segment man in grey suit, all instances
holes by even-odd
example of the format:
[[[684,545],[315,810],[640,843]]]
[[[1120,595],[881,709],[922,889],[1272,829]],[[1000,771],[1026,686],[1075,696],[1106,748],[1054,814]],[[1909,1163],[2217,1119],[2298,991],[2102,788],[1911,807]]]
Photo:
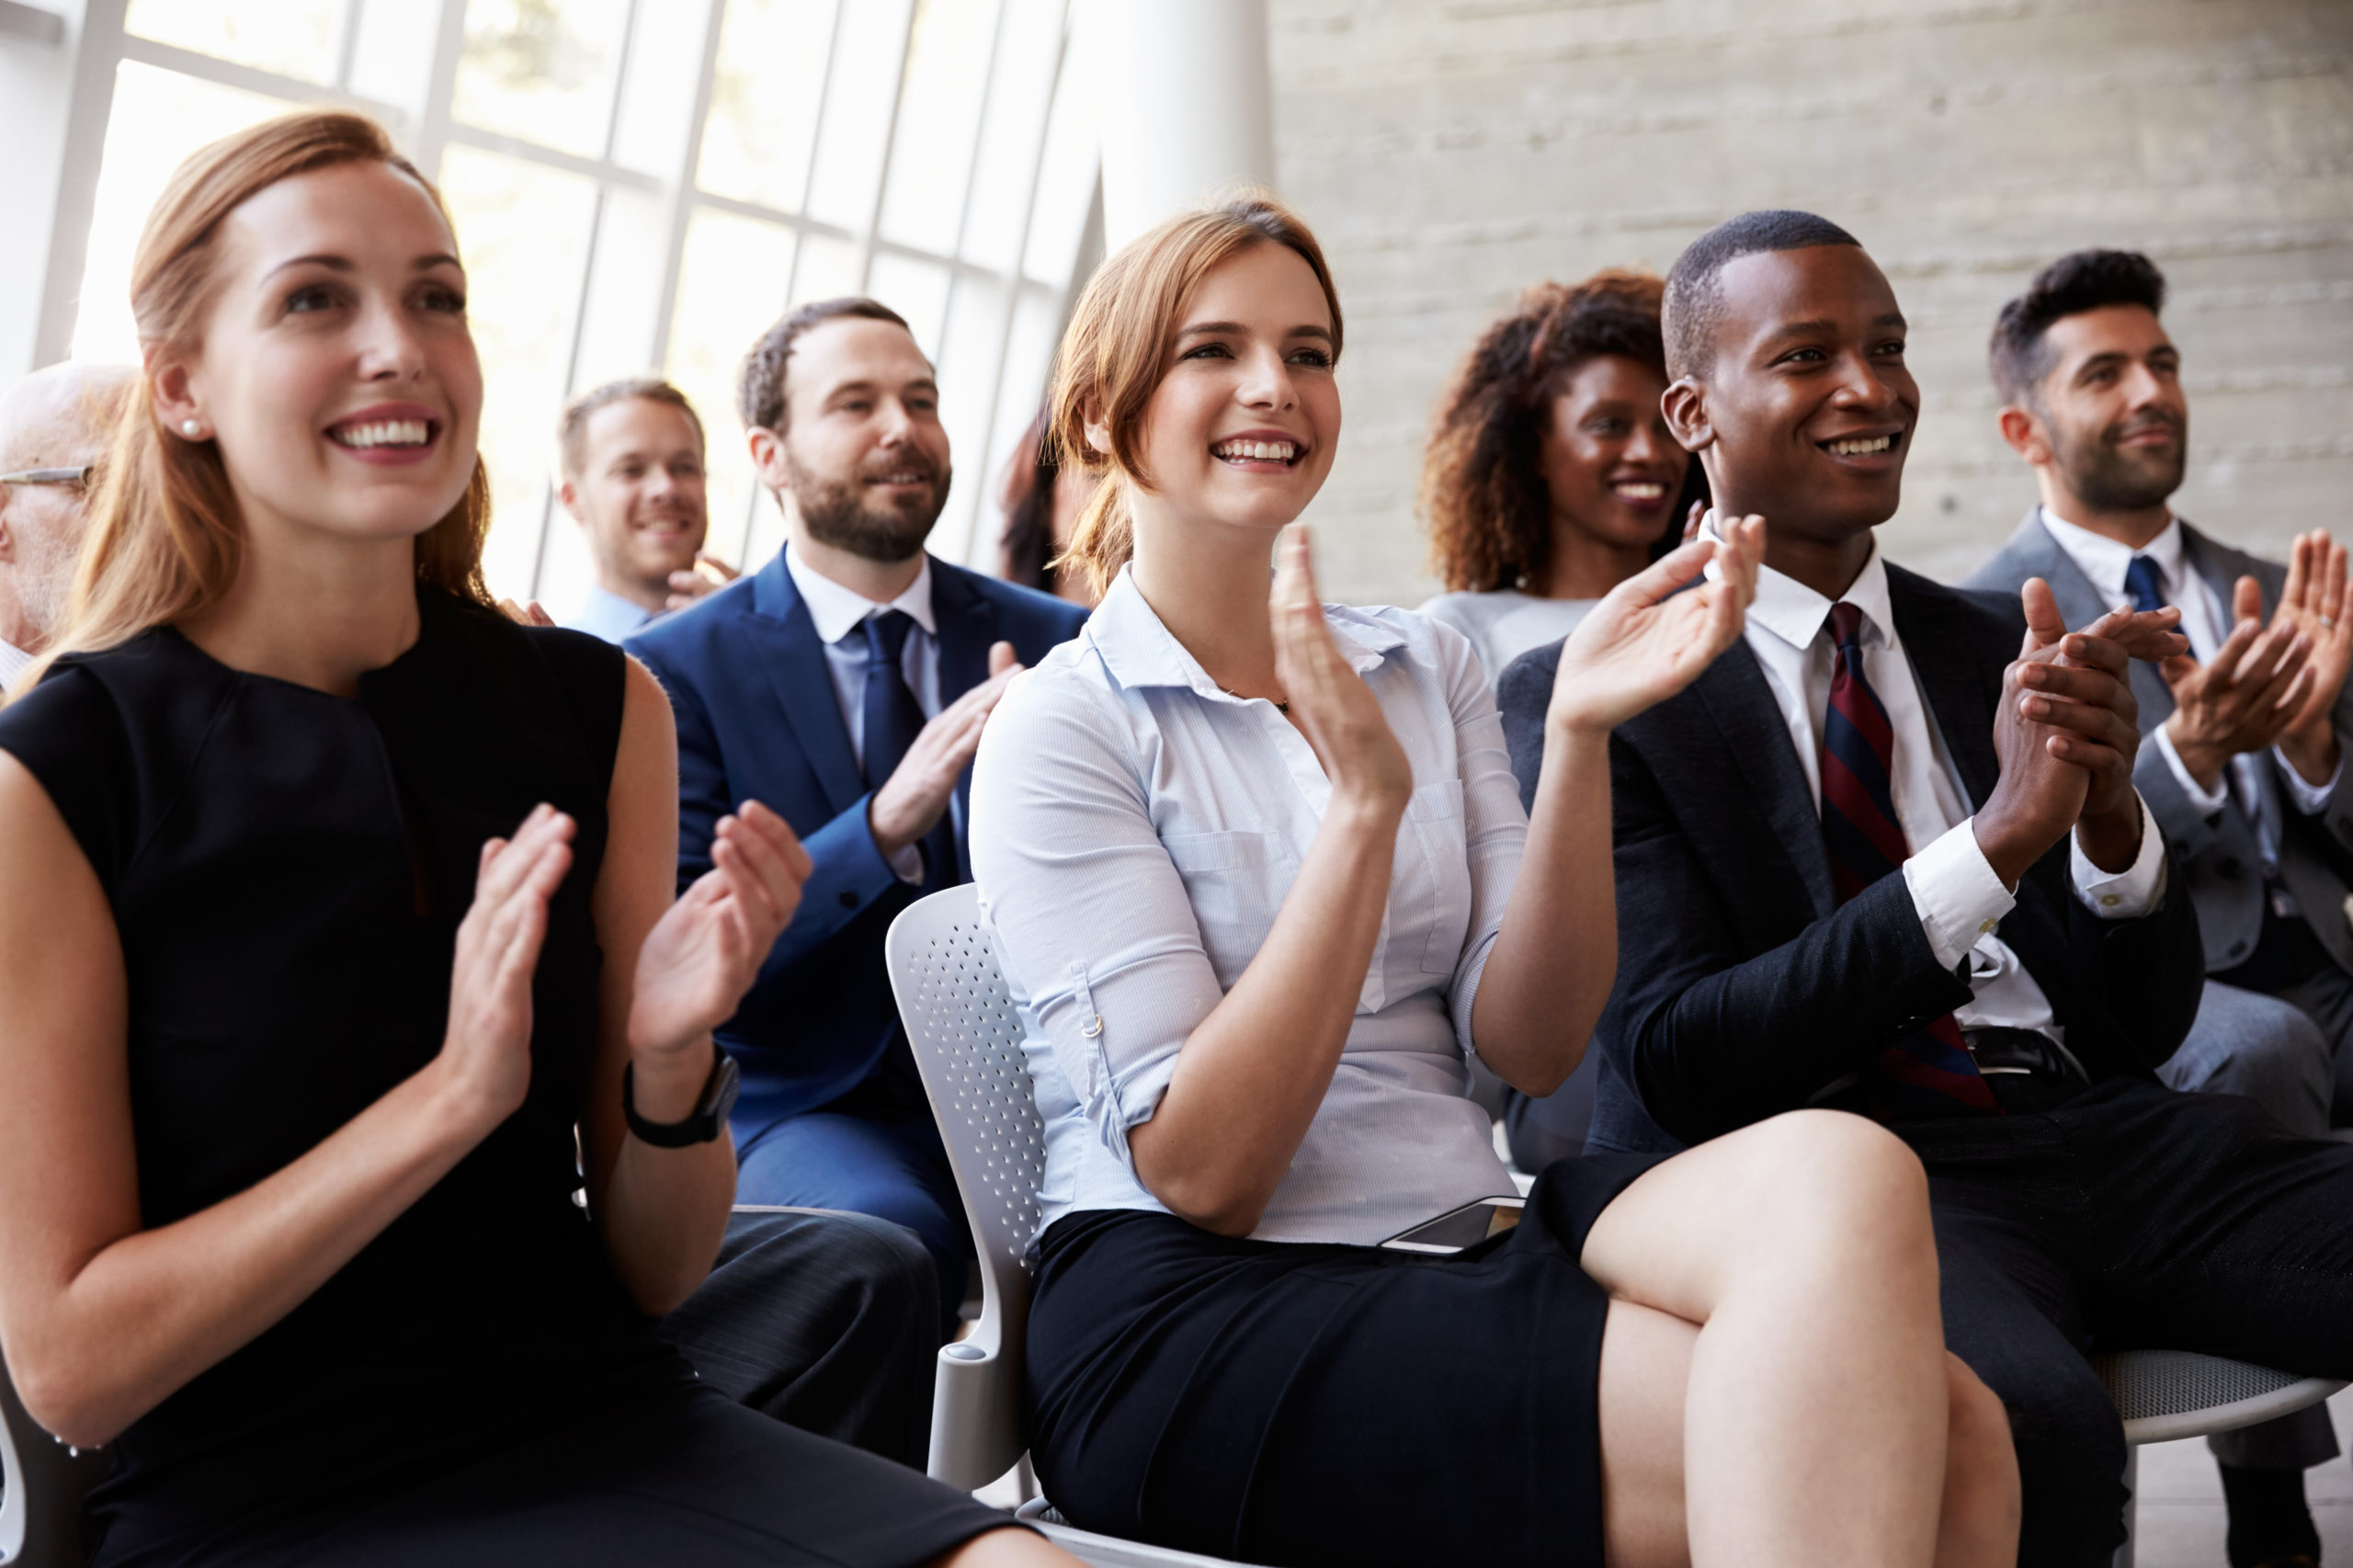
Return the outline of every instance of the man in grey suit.
[[[2167,505],[2184,474],[2188,412],[2177,351],[2159,322],[2165,284],[2156,267],[2136,253],[2093,249],[2058,259],[2002,311],[1989,350],[2004,438],[2036,472],[2042,501],[1968,585],[2015,592],[2030,577],[2046,580],[2068,625],[2081,626],[2116,608],[2179,606],[2191,655],[2131,669],[2144,735],[2134,779],[2197,908],[2209,974],[2196,1027],[2160,1074],[2175,1088],[2245,1094],[2302,1135],[2353,1119],[2353,789],[2338,788],[2353,716],[2343,693],[2353,650],[2345,551],[2323,531],[2298,537],[2285,567],[2226,546],[2188,526]],[[2231,1505],[2233,1563],[2290,1562],[2318,1556],[2302,1498],[2302,1471],[2337,1451],[2320,1410],[2212,1439]]]

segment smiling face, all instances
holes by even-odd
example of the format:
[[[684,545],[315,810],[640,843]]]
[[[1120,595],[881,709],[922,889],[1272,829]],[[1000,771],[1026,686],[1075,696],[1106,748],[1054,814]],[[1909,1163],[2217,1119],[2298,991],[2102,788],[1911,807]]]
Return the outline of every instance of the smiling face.
[[[465,279],[448,225],[422,187],[384,164],[355,161],[290,177],[261,190],[222,224],[217,290],[199,344],[153,349],[148,365],[167,438],[183,438],[184,421],[196,421],[199,439],[216,440],[249,537],[258,541],[306,532],[358,540],[408,540],[432,527],[460,502],[474,470],[483,378],[465,315]]]
[[[2032,409],[2041,443],[2040,460],[2054,465],[2063,484],[2092,512],[2124,512],[2161,506],[2182,483],[2186,464],[2187,402],[2179,379],[2180,357],[2154,314],[2140,305],[2117,304],[2069,315],[2051,324],[2043,346],[2050,363]]]
[[[819,541],[881,563],[909,561],[919,552],[948,496],[951,476],[949,438],[940,419],[935,372],[905,328],[892,322],[843,316],[811,327],[794,342],[785,374],[786,429],[780,439],[756,433],[753,451],[766,483],[790,491],[803,527]]]
[[[1899,502],[1902,468],[1918,415],[1918,392],[1904,361],[1906,324],[1885,276],[1858,245],[1827,244],[1741,256],[1725,264],[1717,276],[1722,305],[1712,324],[1713,359],[1705,370],[1677,381],[1667,395],[1667,415],[1682,445],[1702,454],[1720,514],[1763,514],[1775,540],[1841,544],[1892,517]]]
[[[580,473],[564,481],[560,497],[586,531],[602,583],[655,608],[665,600],[669,574],[691,568],[707,531],[705,471],[699,434],[686,410],[647,397],[624,397],[593,410],[580,431]]]
[[[1267,538],[1298,517],[1329,473],[1341,420],[1335,376],[1331,314],[1323,289],[1304,258],[1286,245],[1263,241],[1231,255],[1203,274],[1181,315],[1164,373],[1144,412],[1138,448],[1151,487],[1138,502],[1139,519],[1165,509],[1193,524],[1244,529]],[[1108,450],[1108,434],[1090,422],[1088,438],[1099,452]]]
[[[1573,369],[1550,403],[1548,419],[1540,433],[1538,463],[1549,496],[1555,528],[1573,528],[1617,548],[1643,548],[1658,538],[1683,483],[1689,458],[1672,436],[1660,404],[1667,385],[1663,373],[1625,355],[1608,354],[1588,358]]]

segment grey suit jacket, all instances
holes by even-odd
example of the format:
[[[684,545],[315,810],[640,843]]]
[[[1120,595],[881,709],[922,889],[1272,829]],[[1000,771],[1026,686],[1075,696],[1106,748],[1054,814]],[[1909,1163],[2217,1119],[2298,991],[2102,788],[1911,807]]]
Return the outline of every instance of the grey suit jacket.
[[[2183,877],[2196,908],[2210,971],[2230,969],[2252,954],[2260,933],[2263,898],[2262,857],[2255,824],[2234,800],[2212,817],[2204,816],[2186,795],[2156,745],[2140,748],[2134,781],[2171,852],[2176,873]],[[2347,870],[2353,870],[2353,788],[2338,787],[2323,813],[2307,818],[2283,797],[2277,757],[2267,753],[2259,771],[2271,819],[2279,825],[2280,874],[2321,943],[2338,965],[2353,971],[2353,925],[2348,925]],[[2044,577],[2069,628],[2080,628],[2109,611],[2109,601],[2044,527],[2039,507],[2032,509],[1998,554],[1967,579],[1969,587],[2018,591],[2029,577]],[[2264,615],[2271,615],[2285,584],[2286,568],[2215,541],[2184,522],[2185,558],[2218,596],[2227,616],[2236,578],[2252,574],[2261,586]],[[2175,711],[2170,690],[2155,665],[2135,661],[2131,675],[2143,735],[2153,734]],[[2334,716],[2341,751],[2353,757],[2353,682]]]

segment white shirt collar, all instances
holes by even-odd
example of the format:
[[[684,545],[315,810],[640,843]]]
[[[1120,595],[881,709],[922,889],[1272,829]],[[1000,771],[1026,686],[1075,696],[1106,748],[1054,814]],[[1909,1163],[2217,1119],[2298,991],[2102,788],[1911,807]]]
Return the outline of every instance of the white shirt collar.
[[[1124,565],[1086,623],[1086,635],[1110,674],[1123,687],[1181,687],[1212,701],[1240,702],[1211,681],[1198,661],[1166,628],[1132,581],[1132,565]],[[1326,621],[1343,655],[1360,676],[1378,666],[1389,652],[1404,645],[1404,636],[1348,606],[1324,605]]]
[[[4,687],[14,680],[33,660],[36,656],[0,639],[0,687]]]
[[[1876,629],[1882,642],[1892,647],[1895,642],[1886,568],[1874,536],[1870,553],[1862,571],[1837,601],[1834,601],[1795,579],[1760,563],[1756,595],[1748,610],[1748,620],[1800,652],[1807,651],[1823,630],[1835,602],[1852,603],[1864,613],[1868,628]]]
[[[894,609],[907,613],[927,635],[937,636],[930,588],[929,555],[925,553],[917,574],[908,588],[888,604],[878,603],[805,565],[789,547],[784,551],[785,565],[794,585],[808,608],[821,641],[828,644],[840,642],[871,615]]]
[[[2135,554],[2146,554],[2155,562],[2169,600],[2177,597],[2177,591],[2185,582],[2185,541],[2180,519],[2171,514],[2162,533],[2138,551],[2117,540],[2065,520],[2045,506],[2040,509],[2041,519],[2054,540],[2097,586],[2112,599],[2129,598],[2125,575]]]

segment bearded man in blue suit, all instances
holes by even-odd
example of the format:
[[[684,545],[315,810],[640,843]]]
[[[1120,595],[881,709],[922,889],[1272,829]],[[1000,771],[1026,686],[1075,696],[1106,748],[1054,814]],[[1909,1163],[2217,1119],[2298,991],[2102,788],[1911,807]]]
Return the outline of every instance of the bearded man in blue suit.
[[[756,573],[631,637],[625,646],[660,678],[674,705],[679,744],[681,888],[706,870],[717,819],[753,797],[781,812],[814,861],[798,912],[719,1041],[741,1066],[742,1090],[731,1120],[740,1163],[738,1201],[868,1212],[909,1227],[938,1269],[945,1330],[963,1295],[970,1246],[952,1176],[888,985],[882,944],[890,922],[918,897],[970,880],[964,821],[971,762],[987,718],[1013,675],[1077,632],[1086,613],[1076,606],[950,565],[922,548],[949,493],[951,467],[933,371],[902,317],[871,299],[844,298],[802,306],[776,323],[748,352],[739,375],[738,405],[760,479],[785,512],[787,545]]]

